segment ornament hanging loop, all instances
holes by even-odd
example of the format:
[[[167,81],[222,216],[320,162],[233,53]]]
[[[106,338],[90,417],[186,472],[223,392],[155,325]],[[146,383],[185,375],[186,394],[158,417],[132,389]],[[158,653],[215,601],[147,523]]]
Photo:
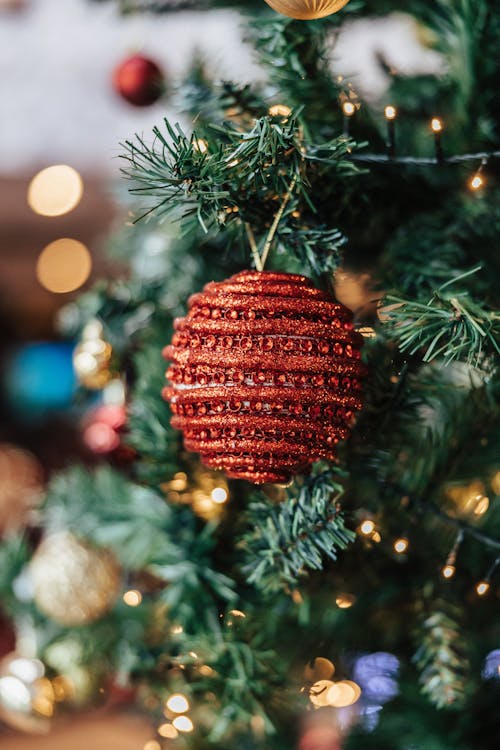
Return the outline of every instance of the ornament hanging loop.
[[[291,182],[285,195],[275,216],[264,243],[262,253],[260,253],[255,238],[253,231],[249,223],[244,223],[252,254],[257,271],[263,272],[272,244],[274,238],[280,222],[284,214],[287,205],[292,195],[297,182],[297,175],[295,175]]]

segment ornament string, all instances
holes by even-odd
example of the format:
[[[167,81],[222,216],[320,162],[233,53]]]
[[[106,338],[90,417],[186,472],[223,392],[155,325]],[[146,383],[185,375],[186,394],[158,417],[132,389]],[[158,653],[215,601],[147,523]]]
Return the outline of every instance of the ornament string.
[[[297,176],[296,174],[291,182],[271,225],[262,249],[262,253],[258,259],[258,265],[256,264],[257,271],[263,271],[275,235],[288,203],[291,197],[297,182]]]

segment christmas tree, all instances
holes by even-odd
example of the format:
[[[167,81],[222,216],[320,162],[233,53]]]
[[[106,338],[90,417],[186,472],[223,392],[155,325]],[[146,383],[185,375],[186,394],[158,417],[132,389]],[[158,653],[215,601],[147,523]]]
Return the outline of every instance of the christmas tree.
[[[189,131],[165,119],[151,135],[132,136],[122,145],[122,170],[133,200],[134,223],[111,238],[110,253],[127,261],[129,277],[101,282],[60,319],[66,333],[79,339],[73,358],[84,397],[105,391],[108,397],[88,443],[110,458],[95,467],[71,466],[51,478],[39,516],[39,531],[5,535],[0,549],[1,602],[19,635],[31,631],[54,694],[66,699],[82,670],[92,683],[130,689],[129,700],[152,717],[151,747],[305,749],[488,750],[499,745],[500,632],[498,622],[500,543],[500,324],[498,279],[500,114],[498,41],[500,9],[493,0],[444,0],[406,3],[424,41],[442,55],[439,74],[402,75],[380,60],[391,82],[383,100],[366,98],[332,60],[339,31],[345,21],[401,10],[392,0],[352,1],[338,13],[303,22],[265,9],[247,27],[267,80],[257,85],[211,81],[198,61],[175,95],[179,110],[193,122]],[[28,711],[41,722],[48,709],[36,687]],[[282,11],[328,3],[271,3]],[[9,700],[0,690],[4,714]]]

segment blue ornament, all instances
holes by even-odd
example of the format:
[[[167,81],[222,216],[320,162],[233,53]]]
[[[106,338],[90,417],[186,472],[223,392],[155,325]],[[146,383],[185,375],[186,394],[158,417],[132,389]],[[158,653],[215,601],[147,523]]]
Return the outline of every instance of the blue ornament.
[[[13,411],[21,418],[40,418],[52,412],[67,409],[71,404],[77,385],[72,363],[73,344],[60,342],[29,343],[17,350],[8,362],[4,376],[4,381],[7,400]]]

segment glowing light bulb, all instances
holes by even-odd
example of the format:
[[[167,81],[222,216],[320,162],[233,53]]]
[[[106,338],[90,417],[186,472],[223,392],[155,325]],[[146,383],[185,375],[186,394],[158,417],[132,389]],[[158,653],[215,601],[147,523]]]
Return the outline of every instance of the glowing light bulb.
[[[352,116],[355,112],[356,108],[354,104],[350,101],[347,101],[343,103],[342,108],[343,114],[348,117]]]
[[[276,104],[269,108],[268,112],[270,116],[279,117],[288,117],[292,112],[291,108],[286,105],[280,104]]]
[[[178,693],[173,693],[168,699],[166,703],[167,708],[174,713],[182,714],[189,710],[189,703],[186,697],[182,694]]]
[[[476,592],[478,596],[482,596],[486,595],[489,590],[491,584],[487,581],[480,581],[476,586]]]
[[[161,750],[161,746],[160,743],[155,740],[151,740],[147,742],[146,742],[144,746],[143,745],[143,750]]]
[[[394,551],[398,554],[404,554],[408,550],[409,546],[409,542],[407,538],[400,538],[396,539],[393,545]]]
[[[62,238],[47,245],[38,257],[36,269],[36,273],[39,283],[50,292],[63,293],[74,291],[83,285],[90,275],[92,264],[91,256],[85,245],[76,240],[68,238]]]
[[[456,570],[454,566],[450,564],[446,564],[442,569],[441,573],[442,573],[443,578],[448,579],[452,578],[455,574]]]
[[[226,489],[222,487],[215,487],[211,492],[211,497],[213,501],[218,504],[222,504],[226,502],[228,498],[228,493]]]
[[[381,537],[380,533],[378,531],[374,531],[371,536],[372,541],[373,541],[376,543],[380,543],[382,538]]]
[[[343,593],[337,596],[335,601],[337,606],[341,609],[346,609],[352,607],[356,600],[356,598],[353,594]]]
[[[397,115],[397,111],[395,107],[391,105],[389,105],[385,107],[384,114],[387,120],[393,120],[395,119]]]
[[[484,187],[485,181],[483,177],[479,173],[475,173],[468,181],[468,186],[471,191],[478,191]]]
[[[193,723],[189,717],[184,715],[185,716],[178,716],[174,719],[172,723],[175,729],[179,731],[188,733],[193,731],[194,727]]]
[[[28,205],[37,214],[45,216],[61,216],[73,210],[79,203],[83,194],[83,183],[78,171],[67,165],[53,165],[42,170],[32,179],[28,187],[27,198]]]
[[[142,601],[142,595],[140,591],[136,590],[127,590],[123,595],[123,600],[127,605],[132,607],[136,607],[140,605]]]
[[[360,527],[360,531],[363,535],[368,536],[374,532],[375,528],[375,524],[372,520],[368,519],[366,519],[361,523]]]
[[[443,128],[443,124],[441,120],[439,118],[435,117],[431,119],[431,128],[434,133],[438,133],[442,132]]]

